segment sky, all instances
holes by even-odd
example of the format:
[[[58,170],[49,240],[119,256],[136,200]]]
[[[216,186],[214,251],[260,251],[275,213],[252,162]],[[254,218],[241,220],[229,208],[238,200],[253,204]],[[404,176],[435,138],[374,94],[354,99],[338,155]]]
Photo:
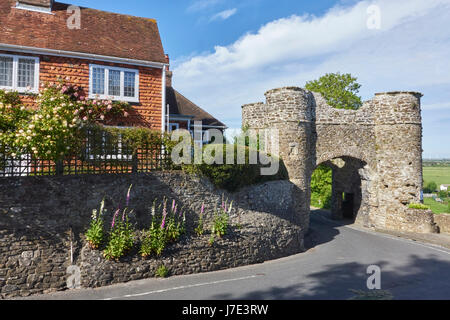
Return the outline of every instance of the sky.
[[[157,19],[165,52],[170,55],[174,87],[184,95],[232,128],[239,128],[241,124],[241,105],[249,103],[264,101],[264,93],[269,89],[286,86],[304,86],[306,82],[331,72],[352,73],[361,85],[360,94],[364,100],[370,100],[376,92],[397,91],[418,91],[422,93],[423,140],[424,158],[450,158],[450,0],[370,0],[365,1],[347,0],[177,0],[156,1],[142,0],[114,1],[110,0],[71,0],[72,4],[120,13]]]

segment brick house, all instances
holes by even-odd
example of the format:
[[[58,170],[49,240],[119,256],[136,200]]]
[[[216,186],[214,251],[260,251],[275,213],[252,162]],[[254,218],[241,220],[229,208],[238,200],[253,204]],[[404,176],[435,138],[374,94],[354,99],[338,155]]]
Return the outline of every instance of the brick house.
[[[45,82],[50,83],[62,78],[67,82],[82,87],[86,97],[130,102],[132,109],[129,117],[118,119],[117,126],[142,126],[157,130],[166,130],[167,123],[171,123],[170,117],[167,117],[166,81],[169,75],[169,62],[163,48],[156,20],[107,12],[86,8],[79,8],[79,28],[73,26],[72,19],[76,13],[69,5],[47,0],[1,0],[0,5],[0,89],[14,90],[19,92],[27,105],[33,106],[34,94],[39,92]],[[171,84],[167,90],[171,94]]]

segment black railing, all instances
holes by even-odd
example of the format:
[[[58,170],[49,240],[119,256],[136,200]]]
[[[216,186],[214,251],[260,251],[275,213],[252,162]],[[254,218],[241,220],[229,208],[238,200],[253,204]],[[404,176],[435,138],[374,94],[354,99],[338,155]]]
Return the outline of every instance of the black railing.
[[[120,139],[109,139],[107,131],[101,131],[99,132],[88,132],[82,144],[81,150],[77,155],[67,156],[60,160],[56,160],[40,159],[30,154],[24,154],[13,158],[7,151],[7,147],[0,147],[0,177],[46,176],[57,175],[104,174],[142,173],[156,171],[167,170],[172,168],[171,158],[166,149],[162,144],[153,142],[143,143],[137,148],[131,148]]]

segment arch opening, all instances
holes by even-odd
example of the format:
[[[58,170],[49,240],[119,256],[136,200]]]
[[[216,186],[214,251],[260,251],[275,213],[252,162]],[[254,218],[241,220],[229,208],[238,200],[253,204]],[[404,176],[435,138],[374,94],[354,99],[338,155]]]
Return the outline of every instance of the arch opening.
[[[311,179],[311,207],[329,210],[333,219],[339,220],[343,220],[348,223],[352,223],[359,222],[365,225],[368,219],[369,201],[369,196],[368,191],[369,187],[368,170],[367,163],[359,159],[347,156],[343,156],[325,161],[318,165],[312,174]]]

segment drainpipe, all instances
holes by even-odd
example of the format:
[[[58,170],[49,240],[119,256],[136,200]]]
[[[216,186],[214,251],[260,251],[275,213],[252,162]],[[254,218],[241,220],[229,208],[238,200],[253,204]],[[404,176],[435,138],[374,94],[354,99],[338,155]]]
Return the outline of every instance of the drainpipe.
[[[166,127],[166,66],[168,65],[164,64],[162,70],[162,115],[161,120],[162,132],[163,134],[166,130],[165,125]]]

